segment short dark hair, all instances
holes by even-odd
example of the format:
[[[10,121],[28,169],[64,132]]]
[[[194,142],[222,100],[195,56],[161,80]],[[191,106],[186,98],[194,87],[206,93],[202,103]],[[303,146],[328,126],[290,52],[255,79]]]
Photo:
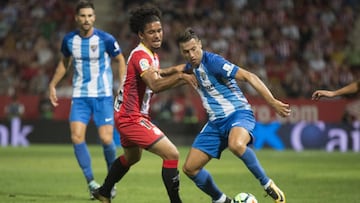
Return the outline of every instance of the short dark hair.
[[[161,12],[158,8],[151,4],[146,4],[144,5],[136,8],[130,11],[130,15],[129,24],[130,28],[133,33],[137,34],[144,31],[145,27],[146,24],[151,23],[157,21],[161,21]]]
[[[77,14],[79,13],[80,9],[87,8],[93,8],[91,9],[95,10],[94,3],[93,5],[92,1],[88,0],[81,0],[77,3],[76,8],[75,10]]]
[[[185,31],[178,33],[177,38],[176,40],[177,44],[184,43],[190,41],[192,39],[200,40],[199,39],[199,38],[192,28],[190,27],[189,27],[185,29]]]

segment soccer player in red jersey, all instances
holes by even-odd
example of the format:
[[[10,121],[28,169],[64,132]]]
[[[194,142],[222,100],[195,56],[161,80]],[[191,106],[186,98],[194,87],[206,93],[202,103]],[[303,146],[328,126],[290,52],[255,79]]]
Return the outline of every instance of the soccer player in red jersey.
[[[141,158],[143,149],[153,153],[161,157],[163,161],[162,168],[162,178],[168,194],[171,203],[178,203],[182,202],[179,195],[179,176],[178,165],[179,153],[176,147],[165,135],[161,130],[150,121],[149,114],[150,100],[153,93],[159,92],[182,84],[189,83],[195,87],[197,84],[196,79],[191,75],[180,73],[184,65],[173,66],[167,69],[160,69],[159,58],[155,51],[160,48],[162,43],[163,33],[162,27],[160,19],[162,13],[155,7],[146,5],[135,9],[131,11],[130,24],[131,31],[139,37],[140,42],[137,47],[133,49],[128,59],[127,66],[127,72],[123,90],[119,95],[117,100],[119,105],[115,107],[115,122],[121,136],[121,144],[125,152],[115,160],[102,186],[92,194],[102,202],[111,202],[110,193],[115,184],[127,173],[131,166],[138,162]],[[161,75],[167,75],[163,78]],[[122,102],[119,96],[123,98]]]

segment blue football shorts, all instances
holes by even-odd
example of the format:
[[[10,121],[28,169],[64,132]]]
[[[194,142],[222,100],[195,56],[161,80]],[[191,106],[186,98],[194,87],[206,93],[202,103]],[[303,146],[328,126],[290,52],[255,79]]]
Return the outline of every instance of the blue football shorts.
[[[196,137],[192,145],[192,147],[204,152],[210,156],[219,159],[221,155],[222,151],[228,147],[228,136],[231,129],[236,126],[245,128],[249,133],[252,137],[252,133],[255,126],[256,122],[252,111],[248,110],[240,110],[233,113],[227,117],[222,119],[218,119],[214,121],[208,121],[201,131]]]
[[[72,98],[70,114],[69,119],[70,122],[78,121],[87,124],[92,117],[96,126],[99,127],[103,125],[114,125],[113,102],[113,97],[92,97]]]

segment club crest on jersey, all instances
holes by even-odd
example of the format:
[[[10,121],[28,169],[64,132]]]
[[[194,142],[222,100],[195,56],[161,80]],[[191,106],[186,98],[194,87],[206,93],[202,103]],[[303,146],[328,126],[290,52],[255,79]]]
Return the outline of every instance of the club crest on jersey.
[[[149,68],[150,67],[149,63],[147,59],[141,59],[139,62],[140,67],[142,71],[143,71]]]
[[[98,46],[99,45],[91,45],[90,47],[93,52],[95,52],[97,50]]]

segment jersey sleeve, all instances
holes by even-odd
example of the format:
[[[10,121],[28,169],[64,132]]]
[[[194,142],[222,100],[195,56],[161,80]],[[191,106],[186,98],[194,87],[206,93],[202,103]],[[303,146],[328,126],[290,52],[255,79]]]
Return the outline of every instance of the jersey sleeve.
[[[111,35],[107,33],[105,35],[104,33],[105,40],[105,44],[107,53],[112,57],[115,57],[121,53],[122,53],[121,47],[120,46],[116,39]]]
[[[152,66],[152,61],[149,55],[145,53],[140,51],[140,52],[135,53],[132,59],[135,67],[140,74],[140,76]]]
[[[66,57],[70,57],[71,55],[71,53],[68,46],[69,36],[65,36],[62,41],[61,48],[61,53]]]
[[[230,78],[235,78],[236,73],[239,69],[239,67],[232,63],[228,61],[219,55],[212,55],[209,59],[208,67],[208,71],[212,72],[215,76],[219,77]]]
[[[115,38],[111,36],[108,41],[107,39],[106,42],[106,46],[107,52],[108,52],[110,56],[114,57],[122,53],[119,43],[115,40]]]
[[[192,68],[192,67],[190,63],[186,63],[184,70],[185,73],[190,73]]]

